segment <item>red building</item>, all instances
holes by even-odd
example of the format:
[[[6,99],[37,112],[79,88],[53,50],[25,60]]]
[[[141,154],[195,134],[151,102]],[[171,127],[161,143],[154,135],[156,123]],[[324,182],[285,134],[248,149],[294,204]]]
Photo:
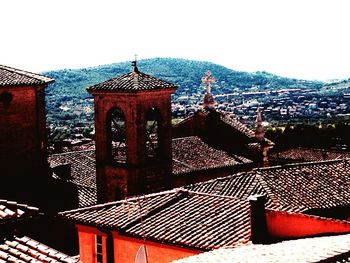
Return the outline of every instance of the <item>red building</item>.
[[[45,169],[48,169],[46,148],[47,148],[45,105],[45,97],[44,93],[46,86],[54,80],[37,74],[36,74],[0,65],[0,112],[1,116],[0,121],[0,166],[3,179],[10,180],[14,177],[18,180],[27,180],[29,176],[33,180],[41,180],[45,173]]]
[[[254,161],[254,166],[265,166],[268,164],[267,153],[275,144],[264,136],[263,128],[261,122],[261,113],[258,111],[257,126],[257,131],[253,131],[239,121],[233,114],[211,108],[210,110],[199,110],[193,115],[187,118],[173,127],[173,138],[196,135],[198,136],[212,147],[225,151],[229,154],[235,154],[249,159]]]
[[[171,140],[171,100],[170,96],[176,89],[175,85],[158,79],[139,71],[135,63],[134,68],[132,72],[98,84],[87,89],[94,97],[95,119],[96,160],[97,176],[97,197],[99,202],[118,200],[127,196],[158,191],[170,188],[171,182],[172,149]]]
[[[350,222],[335,220],[301,214],[265,209],[263,196],[254,196],[250,198],[250,203],[231,197],[194,192],[180,189],[131,198],[125,200],[64,212],[60,214],[64,218],[74,221],[78,230],[80,258],[84,263],[97,262],[133,262],[144,246],[147,252],[144,256],[148,258],[148,262],[167,262],[223,247],[239,247],[244,245],[273,243],[288,239],[302,238],[312,236],[345,233],[350,233]]]
[[[37,206],[41,209],[55,211],[67,209],[76,206],[75,187],[71,185],[64,184],[52,178],[47,159],[47,142],[46,127],[45,104],[45,89],[49,83],[53,82],[53,79],[37,74],[5,66],[0,65],[0,163],[1,185],[0,199],[13,200]],[[65,196],[60,195],[64,190]]]

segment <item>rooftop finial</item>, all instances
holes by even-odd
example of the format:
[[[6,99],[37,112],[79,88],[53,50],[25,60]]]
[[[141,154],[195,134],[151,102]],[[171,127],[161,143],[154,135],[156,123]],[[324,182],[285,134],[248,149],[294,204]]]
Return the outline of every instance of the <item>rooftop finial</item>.
[[[135,54],[135,59],[136,60],[132,61],[133,72],[135,73],[139,73],[137,66],[137,54]]]
[[[215,82],[216,81],[214,77],[213,77],[211,72],[209,69],[201,79],[202,83],[205,83],[206,87],[205,86],[206,90],[206,93],[209,94],[211,93],[211,83]]]
[[[202,83],[206,84],[205,85],[206,92],[203,99],[203,108],[206,109],[214,109],[215,107],[215,100],[212,94],[211,93],[211,84],[215,82],[216,81],[214,77],[212,76],[211,71],[208,70],[205,74],[201,79]]]
[[[257,107],[256,126],[255,135],[259,142],[264,140],[264,136],[265,134],[262,122],[262,114],[260,108],[260,106]]]

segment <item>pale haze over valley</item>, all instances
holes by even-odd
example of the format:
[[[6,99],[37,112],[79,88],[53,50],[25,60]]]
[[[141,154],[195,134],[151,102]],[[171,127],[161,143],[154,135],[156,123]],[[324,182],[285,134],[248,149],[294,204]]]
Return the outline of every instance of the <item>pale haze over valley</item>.
[[[133,60],[135,53],[141,59],[159,57],[169,57],[208,61],[222,65],[235,70],[250,71],[266,71],[287,77],[324,80],[329,79],[350,78],[350,45],[348,13],[350,2],[345,0],[326,1],[322,0],[310,0],[306,1],[296,0],[244,0],[190,1],[186,0],[168,1],[154,0],[114,1],[73,1],[16,0],[2,2],[0,13],[2,37],[0,53],[0,63],[6,65],[36,72],[65,68],[80,68],[118,62]]]

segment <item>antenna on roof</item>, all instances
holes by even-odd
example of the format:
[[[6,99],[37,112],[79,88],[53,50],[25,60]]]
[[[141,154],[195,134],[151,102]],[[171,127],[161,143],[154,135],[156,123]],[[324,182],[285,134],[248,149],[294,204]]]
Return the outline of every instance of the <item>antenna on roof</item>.
[[[140,246],[136,254],[135,259],[135,263],[148,263],[148,259],[146,243],[145,231],[144,230],[142,214],[142,208],[144,207],[141,207],[140,197],[138,196],[137,200],[138,210],[140,218],[141,230],[142,231],[143,245]],[[145,196],[143,196],[143,201],[145,201]],[[147,203],[148,205],[148,200]]]
[[[139,73],[137,66],[137,54],[135,54],[135,59],[136,60],[132,61],[133,72],[135,73]]]

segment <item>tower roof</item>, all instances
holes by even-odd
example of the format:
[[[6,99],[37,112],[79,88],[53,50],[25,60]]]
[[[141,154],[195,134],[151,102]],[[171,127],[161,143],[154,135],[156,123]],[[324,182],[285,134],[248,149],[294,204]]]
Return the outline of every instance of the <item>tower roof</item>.
[[[0,65],[0,87],[3,86],[25,86],[38,85],[47,84],[53,82],[54,80],[48,77],[41,75],[21,70],[2,65]]]
[[[136,70],[112,79],[103,82],[92,86],[87,88],[87,91],[91,92],[96,91],[102,91],[131,92],[150,91],[155,90],[176,89],[177,87],[176,85],[149,75],[138,71],[136,67]]]

